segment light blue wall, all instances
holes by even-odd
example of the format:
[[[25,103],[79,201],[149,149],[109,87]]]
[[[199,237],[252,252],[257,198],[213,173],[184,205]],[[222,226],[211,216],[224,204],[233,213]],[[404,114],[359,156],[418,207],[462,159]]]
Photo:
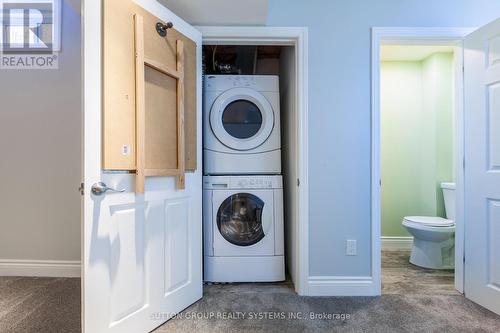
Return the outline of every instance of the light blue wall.
[[[310,275],[335,276],[366,276],[371,274],[370,257],[370,85],[371,38],[370,28],[374,26],[417,26],[470,27],[483,25],[500,15],[500,1],[496,0],[350,0],[270,0],[269,26],[309,26],[309,89],[310,221]],[[358,256],[345,256],[345,239],[358,239]]]

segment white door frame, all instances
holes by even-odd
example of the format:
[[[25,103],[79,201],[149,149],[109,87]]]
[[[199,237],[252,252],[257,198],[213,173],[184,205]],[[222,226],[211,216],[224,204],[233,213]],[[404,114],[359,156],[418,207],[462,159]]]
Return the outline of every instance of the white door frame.
[[[456,210],[455,259],[455,288],[463,293],[464,273],[463,261],[464,251],[464,172],[463,168],[464,148],[463,75],[463,38],[476,29],[473,28],[452,28],[386,27],[373,27],[372,32],[372,52],[371,56],[372,64],[371,137],[372,142],[371,153],[371,244],[372,257],[371,262],[374,288],[378,288],[375,294],[381,294],[381,203],[380,182],[381,176],[380,153],[380,44],[387,44],[430,45],[434,44],[455,46],[454,56],[455,66],[455,154]]]
[[[295,221],[300,221],[298,226],[295,240],[298,251],[295,264],[296,272],[295,290],[300,295],[308,295],[309,263],[309,195],[308,166],[308,29],[299,27],[239,27],[231,26],[221,27],[199,26],[198,28],[203,34],[203,43],[217,44],[260,45],[275,45],[294,46],[296,54],[296,71],[297,93],[296,101],[297,123],[297,149],[298,153],[297,168],[300,182],[300,186],[294,187],[299,200],[299,204],[295,212],[296,216]]]

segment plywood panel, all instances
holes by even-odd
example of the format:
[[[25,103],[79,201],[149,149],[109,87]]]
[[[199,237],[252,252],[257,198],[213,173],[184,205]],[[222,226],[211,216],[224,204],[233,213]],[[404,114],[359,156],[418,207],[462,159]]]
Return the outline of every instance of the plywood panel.
[[[165,64],[172,68],[176,68],[176,43],[178,39],[184,42],[184,106],[185,168],[189,171],[195,171],[197,166],[196,127],[196,88],[197,80],[196,59],[196,44],[174,29],[169,29],[167,38],[162,38],[153,30],[158,19],[153,15],[129,0],[105,0],[104,5],[103,86],[103,168],[109,170],[135,170],[137,162],[135,159],[136,153],[135,75],[134,34],[134,13],[143,15],[145,36],[144,42],[145,48],[145,58]],[[156,47],[162,44],[166,47]]]
[[[133,7],[131,2],[120,0],[105,0],[103,4],[104,25],[103,36],[103,168],[114,170],[134,170],[136,165],[135,158],[136,154],[135,131],[135,77],[134,68],[135,64],[134,49],[134,32]]]
[[[135,65],[136,83],[136,136],[137,140],[136,193],[145,193],[145,176],[175,176],[177,189],[185,189],[185,157],[184,116],[184,52],[183,41],[176,40],[176,61],[175,68],[171,68],[168,64],[160,60],[154,60],[145,56],[144,41],[146,33],[156,33],[156,30],[144,32],[144,21],[142,15],[134,13],[135,23],[135,53],[136,61]],[[154,47],[161,48],[167,47],[159,44]]]
[[[178,39],[183,42],[184,72],[184,120],[185,124],[184,128],[185,132],[185,170],[192,171],[196,170],[197,161],[196,156],[196,89],[197,78],[196,61],[196,44],[173,28],[168,30],[167,38],[162,37],[157,34],[155,30],[155,26],[158,21],[156,17],[137,5],[135,11],[144,17],[144,39],[145,57],[150,60],[159,62],[165,64],[170,68],[176,68],[176,44]],[[157,47],[161,45],[166,47]]]
[[[145,65],[145,88],[146,114],[145,131],[146,137],[145,154],[146,158],[145,165],[145,169],[177,169],[178,165],[177,157],[178,153],[177,126],[177,80],[154,69]]]
[[[145,82],[144,49],[143,22],[143,17],[134,13],[135,38],[134,43],[135,65],[135,76],[136,124],[135,123],[136,130],[135,134],[136,140],[136,193],[145,193],[145,158],[146,142],[145,137],[146,119]]]

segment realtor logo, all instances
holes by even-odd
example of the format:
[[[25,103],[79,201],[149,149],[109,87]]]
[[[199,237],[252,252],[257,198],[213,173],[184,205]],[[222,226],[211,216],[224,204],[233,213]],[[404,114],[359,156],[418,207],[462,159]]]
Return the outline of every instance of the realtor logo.
[[[5,69],[56,69],[58,66],[58,56],[56,52],[59,51],[60,43],[60,21],[61,7],[60,0],[0,0],[0,47],[1,55],[0,68]]]

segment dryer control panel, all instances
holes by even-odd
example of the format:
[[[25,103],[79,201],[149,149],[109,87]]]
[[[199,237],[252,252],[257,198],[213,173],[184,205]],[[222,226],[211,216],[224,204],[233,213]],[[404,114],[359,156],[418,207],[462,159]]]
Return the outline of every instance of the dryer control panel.
[[[206,75],[204,78],[204,91],[223,91],[234,88],[250,88],[262,92],[279,92],[279,80],[278,76],[266,75]]]
[[[206,189],[220,190],[227,189],[278,189],[283,187],[282,182],[282,176],[205,176],[203,182],[203,188]]]

